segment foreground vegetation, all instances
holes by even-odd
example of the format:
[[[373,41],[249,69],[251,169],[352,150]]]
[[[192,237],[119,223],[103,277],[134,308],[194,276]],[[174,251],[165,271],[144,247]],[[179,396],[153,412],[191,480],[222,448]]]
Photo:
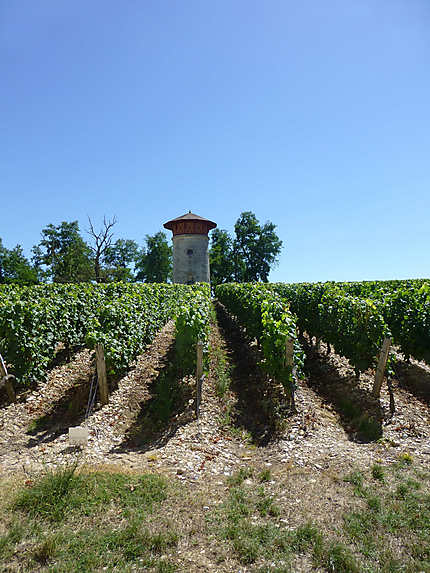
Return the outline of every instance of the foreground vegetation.
[[[3,571],[86,571],[95,570],[118,571],[146,570],[159,571],[192,571],[204,567],[218,571],[243,570],[264,572],[277,571],[317,570],[343,572],[367,572],[430,571],[430,498],[427,474],[414,466],[410,457],[404,456],[397,463],[387,466],[375,464],[364,471],[356,471],[344,476],[324,475],[342,498],[344,510],[334,521],[327,516],[309,515],[298,507],[293,518],[289,517],[293,500],[289,494],[289,482],[298,478],[292,471],[276,477],[269,470],[244,466],[214,489],[190,488],[155,474],[128,474],[106,471],[94,473],[73,466],[46,472],[42,475],[22,480],[20,484],[4,479],[1,485],[0,540],[0,557]]]

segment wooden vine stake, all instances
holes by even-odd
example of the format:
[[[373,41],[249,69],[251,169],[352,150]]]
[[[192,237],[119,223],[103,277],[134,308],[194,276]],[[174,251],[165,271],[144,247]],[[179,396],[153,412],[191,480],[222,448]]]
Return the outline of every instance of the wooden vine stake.
[[[9,403],[12,403],[16,401],[16,396],[15,391],[13,387],[12,381],[14,378],[14,376],[8,374],[6,366],[3,359],[0,354],[0,387],[4,385],[8,396]]]
[[[108,403],[108,399],[109,395],[107,381],[106,366],[103,346],[101,344],[97,344],[95,349],[96,353],[97,375],[100,397],[101,404],[104,405]]]
[[[383,343],[375,375],[374,384],[372,393],[374,397],[379,398],[382,384],[383,380],[391,344],[391,338],[386,338]]]
[[[289,338],[287,338],[285,344],[285,359],[286,367],[288,367],[293,368],[294,362],[294,343],[293,339]]]
[[[196,417],[199,418],[199,411],[201,400],[202,391],[203,371],[203,342],[199,341],[197,344],[196,369],[196,383],[197,381],[196,394],[195,409]]]

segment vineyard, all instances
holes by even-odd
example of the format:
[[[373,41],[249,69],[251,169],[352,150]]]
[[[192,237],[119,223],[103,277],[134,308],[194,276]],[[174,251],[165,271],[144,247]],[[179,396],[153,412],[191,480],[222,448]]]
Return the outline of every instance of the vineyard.
[[[19,389],[44,380],[61,352],[69,357],[81,349],[102,346],[108,375],[113,376],[126,372],[139,355],[168,321],[174,320],[177,356],[185,373],[192,373],[195,368],[195,349],[198,341],[202,341],[207,357],[211,313],[210,290],[208,285],[118,285],[48,285],[28,287],[3,286],[0,291],[0,353],[3,357],[4,375],[8,372],[15,378]],[[411,358],[430,364],[430,282],[421,279],[408,281],[384,281],[340,283],[262,284],[253,283],[218,285],[215,290],[215,297],[239,323],[250,342],[255,340],[261,351],[260,367],[275,381],[283,385],[286,396],[292,400],[298,380],[304,376],[303,336],[319,345],[321,341],[338,355],[347,359],[357,378],[363,372],[376,368],[384,341],[389,340],[408,363]],[[393,375],[394,351],[389,350],[383,365],[383,374]]]
[[[169,320],[175,319],[178,345],[187,361],[187,347],[200,340],[207,341],[209,322],[209,290],[208,286],[126,285],[113,284],[104,286],[72,285],[56,285],[28,287],[4,287],[0,292],[0,351],[20,384],[27,385],[44,379],[59,350],[64,350],[69,354],[85,347],[93,348],[98,344],[103,345],[109,374],[117,374],[125,371],[137,356]]]
[[[294,475],[287,487],[295,501],[301,496],[300,488],[310,488],[307,471],[317,483],[324,483],[329,496],[337,496],[338,481],[328,478],[334,470],[345,473],[377,463],[395,464],[399,457],[418,460],[424,470],[429,465],[430,341],[430,280],[334,283],[236,283],[219,285],[211,292],[209,285],[134,284],[7,286],[0,287],[0,353],[2,357],[0,395],[0,464],[5,473],[28,472],[73,462],[78,456],[91,466],[115,465],[129,471],[156,470],[191,485],[205,481],[217,493],[237,470],[246,482],[252,482],[252,473],[244,463],[276,476]],[[253,560],[235,537],[233,521],[227,542],[233,549],[235,569],[219,565],[219,571],[238,570],[253,571]],[[320,502],[326,505],[320,515],[331,515],[330,500],[312,491],[302,505],[311,516]],[[69,440],[69,429],[75,427],[87,429],[86,445],[76,446]],[[299,563],[291,570],[315,570]],[[99,378],[104,378],[107,391],[105,400]],[[295,511],[289,509],[288,520],[295,523]],[[257,508],[263,486],[255,492]],[[324,561],[319,570],[334,570]],[[363,489],[359,491],[362,499],[371,494]]]

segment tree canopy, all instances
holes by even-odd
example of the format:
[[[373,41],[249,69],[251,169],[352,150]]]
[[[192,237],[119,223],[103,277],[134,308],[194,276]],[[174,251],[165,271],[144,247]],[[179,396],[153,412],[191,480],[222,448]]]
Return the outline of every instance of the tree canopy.
[[[104,257],[105,270],[106,280],[118,282],[118,281],[131,282],[135,280],[134,267],[139,258],[139,246],[135,241],[127,239],[117,239],[106,251]]]
[[[93,278],[93,269],[91,249],[80,235],[78,221],[68,222],[64,221],[59,225],[50,224],[42,230],[42,238],[38,245],[34,246],[32,251],[34,264],[39,270],[41,277],[52,281],[56,283],[87,282]]]
[[[234,242],[231,236],[226,230],[214,229],[211,235],[210,262],[211,283],[215,285],[225,282],[231,282],[235,280],[234,247]]]
[[[270,271],[277,262],[283,244],[275,232],[276,226],[270,221],[261,226],[254,213],[247,211],[241,214],[234,226],[235,234],[234,238],[225,230],[216,229],[212,234],[210,254],[211,281],[214,285],[229,281],[242,282],[249,282],[260,281],[267,282]]]
[[[172,247],[169,246],[166,234],[162,230],[153,235],[146,235],[145,241],[147,246],[142,252],[136,266],[137,271],[136,280],[141,280],[150,283],[159,283],[166,282],[171,279],[172,271]]]
[[[0,238],[0,283],[14,283],[24,285],[30,285],[38,282],[37,270],[32,266],[23,253],[22,247],[18,245],[12,249],[5,248]]]

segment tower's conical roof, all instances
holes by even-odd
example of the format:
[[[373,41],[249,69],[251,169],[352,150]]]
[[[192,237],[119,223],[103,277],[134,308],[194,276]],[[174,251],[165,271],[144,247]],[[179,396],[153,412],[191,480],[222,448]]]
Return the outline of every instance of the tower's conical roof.
[[[192,221],[204,223],[208,231],[216,227],[217,225],[216,223],[205,218],[195,214],[190,211],[189,212],[179,217],[173,219],[167,222],[163,225],[165,229],[173,230],[173,228],[178,222],[183,221],[191,222]]]

